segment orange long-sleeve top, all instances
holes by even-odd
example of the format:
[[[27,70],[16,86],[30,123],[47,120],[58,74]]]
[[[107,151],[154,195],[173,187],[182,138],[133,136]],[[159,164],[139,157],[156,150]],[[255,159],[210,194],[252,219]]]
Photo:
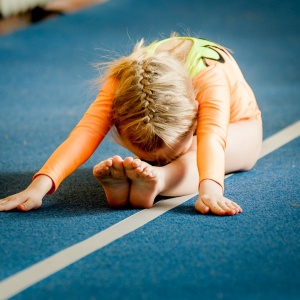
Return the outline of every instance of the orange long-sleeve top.
[[[225,157],[225,153],[228,125],[232,123],[247,119],[260,119],[261,115],[253,93],[232,56],[224,49],[212,47],[222,59],[207,58],[201,63],[205,63],[205,68],[198,73],[193,79],[194,88],[198,91],[196,98],[199,103],[197,130],[197,162],[200,180],[209,179],[219,183],[224,189]],[[111,128],[112,104],[118,83],[115,79],[109,79],[103,86],[95,101],[91,105],[67,139],[57,148],[44,165],[34,176],[34,178],[42,174],[51,177],[53,184],[49,193],[54,192],[63,180],[85,162],[89,159]]]
[[[224,49],[213,48],[220,54],[222,58],[221,62],[211,59],[206,59],[207,68],[198,74],[194,79],[194,85],[199,92],[196,97],[198,101],[199,105],[197,129],[197,162],[200,178],[200,182],[205,179],[213,180],[219,184],[224,188],[225,162],[225,153],[228,127],[230,123],[234,123],[241,120],[254,119],[261,120],[261,113],[259,109],[253,92],[244,78],[240,69],[231,55]]]
[[[68,137],[54,152],[39,171],[32,177],[35,178],[40,175],[46,175],[52,179],[52,187],[48,194],[53,193],[58,187],[62,181],[80,166],[87,161],[97,148],[111,128],[112,107],[112,103],[116,89],[118,84],[116,80],[110,79],[103,86],[95,101],[93,102],[85,113],[83,117],[72,131]]]

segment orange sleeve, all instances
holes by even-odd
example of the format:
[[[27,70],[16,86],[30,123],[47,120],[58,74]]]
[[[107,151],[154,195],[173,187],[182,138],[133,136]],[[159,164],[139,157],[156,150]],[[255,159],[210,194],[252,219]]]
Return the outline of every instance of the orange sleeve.
[[[230,88],[227,77],[223,70],[217,64],[209,67],[195,78],[194,83],[199,91],[197,95],[197,99],[199,103],[198,121],[197,128],[197,162],[200,178],[200,182],[205,179],[209,179],[214,181],[221,185],[224,191],[225,159],[225,153],[227,133],[230,117]]]
[[[91,105],[75,128],[72,131],[66,140],[57,148],[44,165],[34,176],[33,179],[40,175],[46,175],[50,177],[53,183],[52,188],[48,193],[53,193],[64,179],[90,158],[112,126],[111,122],[112,112],[112,103],[117,85],[117,80],[109,79],[104,85],[96,99]]]

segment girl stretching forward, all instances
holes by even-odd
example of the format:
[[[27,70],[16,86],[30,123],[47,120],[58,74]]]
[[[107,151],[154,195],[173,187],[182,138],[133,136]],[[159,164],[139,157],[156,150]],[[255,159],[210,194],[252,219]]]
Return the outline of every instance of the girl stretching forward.
[[[115,156],[99,163],[94,168],[93,173],[104,189],[110,206],[120,208],[128,205],[141,208],[151,208],[157,194],[171,197],[200,192],[195,205],[196,210],[204,214],[211,212],[218,215],[234,215],[243,211],[239,205],[223,196],[224,188],[224,174],[232,172],[251,169],[259,157],[262,141],[262,127],[261,114],[252,91],[232,56],[221,46],[206,40],[189,37],[172,36],[171,38],[155,42],[145,47],[143,40],[135,46],[133,53],[110,64],[102,90],[68,138],[59,146],[42,168],[34,177],[33,181],[24,191],[0,200],[0,210],[4,211],[16,208],[26,211],[40,207],[44,196],[53,193],[64,179],[86,161],[93,153],[111,128],[114,127],[116,141],[128,149],[136,156],[123,159],[119,156]]]

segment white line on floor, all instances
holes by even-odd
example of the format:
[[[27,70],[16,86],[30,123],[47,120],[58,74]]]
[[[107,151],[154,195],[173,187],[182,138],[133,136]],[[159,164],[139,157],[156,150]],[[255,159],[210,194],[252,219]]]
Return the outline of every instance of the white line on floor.
[[[102,248],[129,233],[137,229],[166,212],[176,207],[198,194],[195,194],[185,196],[172,198],[158,202],[153,208],[143,210],[129,217],[99,233],[83,241],[61,251],[15,274],[0,282],[0,299],[7,299],[17,294],[38,282],[61,270],[84,257]],[[268,154],[296,138],[300,136],[300,120],[292,125],[282,130],[270,137],[266,139],[263,143],[262,157]]]

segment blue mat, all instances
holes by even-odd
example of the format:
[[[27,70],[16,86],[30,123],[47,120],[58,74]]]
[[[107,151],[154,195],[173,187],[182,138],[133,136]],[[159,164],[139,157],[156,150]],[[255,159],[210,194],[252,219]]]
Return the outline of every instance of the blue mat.
[[[232,50],[255,94],[262,111],[265,139],[300,119],[300,71],[297,61],[300,45],[300,3],[296,1],[202,1],[159,1],[111,0],[104,4],[70,15],[53,19],[0,38],[0,198],[26,188],[34,174],[58,145],[65,139],[96,95],[97,90],[91,83],[99,74],[93,65],[111,56],[128,54],[137,40],[143,37],[148,41],[168,36],[172,31],[199,36],[218,42]],[[199,215],[194,211],[192,199],[135,231],[16,295],[14,299],[269,299],[300,299],[300,241],[299,237],[300,151],[300,139],[298,138],[260,160],[252,171],[234,175],[226,180],[226,195],[242,205],[244,213],[231,218]],[[108,137],[87,163],[63,182],[57,193],[46,197],[41,209],[24,213],[13,211],[0,214],[0,281],[64,249],[81,241],[138,212],[134,209],[112,210],[107,205],[103,190],[93,178],[91,168],[97,162],[114,154],[125,156],[128,152],[112,143]]]

